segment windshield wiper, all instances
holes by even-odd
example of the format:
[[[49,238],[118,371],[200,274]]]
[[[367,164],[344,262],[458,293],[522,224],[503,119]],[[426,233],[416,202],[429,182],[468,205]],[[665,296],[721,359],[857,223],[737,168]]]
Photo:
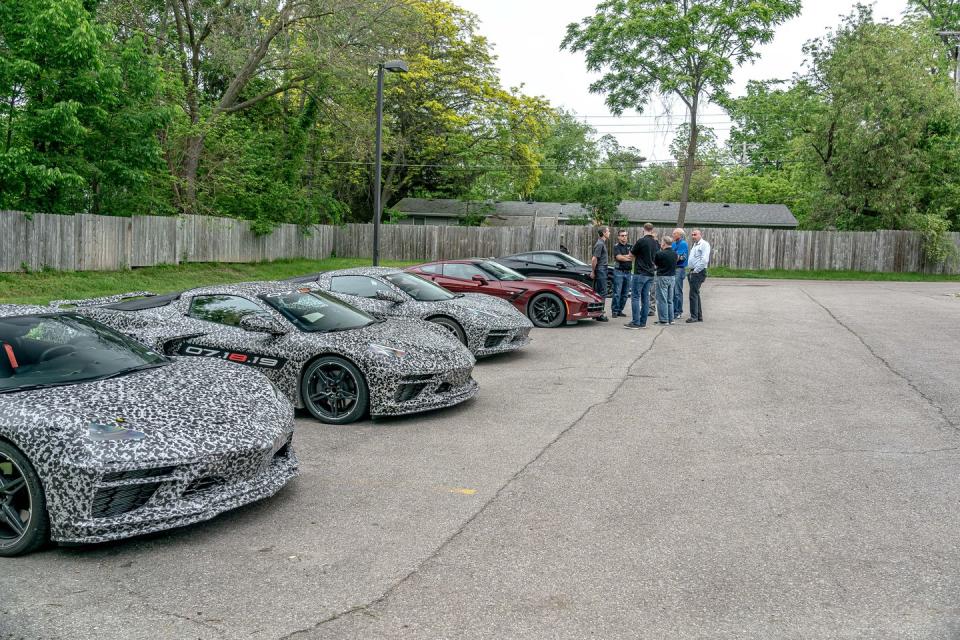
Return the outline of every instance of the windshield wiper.
[[[105,380],[120,377],[135,372],[157,368],[170,364],[170,361],[160,361],[162,362],[144,364],[128,368],[106,375],[83,380],[79,380],[76,382],[81,382]]]

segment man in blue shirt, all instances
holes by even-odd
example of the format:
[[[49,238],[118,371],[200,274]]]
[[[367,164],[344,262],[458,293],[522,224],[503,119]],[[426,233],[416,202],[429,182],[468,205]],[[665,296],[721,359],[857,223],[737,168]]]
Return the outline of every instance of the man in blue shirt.
[[[672,249],[677,253],[678,257],[677,269],[675,273],[674,304],[674,318],[681,318],[683,310],[683,285],[686,274],[687,259],[689,252],[688,245],[685,239],[685,231],[681,228],[675,228],[672,234],[673,240]]]

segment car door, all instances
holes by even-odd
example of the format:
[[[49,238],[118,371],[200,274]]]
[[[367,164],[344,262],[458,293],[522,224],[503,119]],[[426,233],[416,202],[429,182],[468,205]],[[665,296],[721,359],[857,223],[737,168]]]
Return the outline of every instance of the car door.
[[[393,315],[401,315],[399,307],[410,300],[408,295],[400,291],[392,285],[376,277],[361,275],[338,275],[330,278],[330,291],[344,297],[348,303],[364,311],[381,318]],[[390,301],[377,298],[378,293],[391,296],[403,302]]]
[[[454,282],[455,286],[449,287],[442,283],[438,283],[451,290],[466,293],[479,293],[504,297],[504,292],[500,282],[491,274],[470,263],[445,263],[443,267],[443,275],[446,281]]]
[[[287,361],[279,351],[276,337],[267,333],[246,330],[240,327],[241,320],[250,315],[265,315],[285,324],[286,320],[278,320],[276,315],[269,311],[260,300],[256,301],[240,296],[221,294],[204,294],[191,297],[187,303],[186,316],[196,321],[196,326],[205,331],[200,335],[173,343],[172,355],[209,357],[263,369],[265,373],[277,372],[284,367]]]

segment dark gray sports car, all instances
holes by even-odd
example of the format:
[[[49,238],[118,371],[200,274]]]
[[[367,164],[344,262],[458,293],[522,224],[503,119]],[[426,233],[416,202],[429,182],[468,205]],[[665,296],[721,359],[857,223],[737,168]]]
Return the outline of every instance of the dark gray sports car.
[[[77,310],[169,354],[211,357],[261,370],[299,407],[305,407],[320,421],[333,424],[351,423],[369,412],[373,416],[408,414],[455,405],[476,395],[478,387],[472,376],[474,357],[444,329],[423,321],[397,319],[379,320],[314,287],[296,287],[291,283],[264,282],[206,287],[169,295],[130,299],[125,296],[83,301],[57,301],[53,306],[77,305]]]
[[[51,313],[49,308],[0,305],[0,557],[29,553],[49,539],[67,542],[99,542],[182,526],[210,518],[225,511],[273,495],[297,474],[297,461],[292,447],[293,407],[258,371],[240,369],[219,361],[166,357],[99,323],[75,313]]]
[[[402,317],[432,322],[447,330],[477,357],[513,351],[530,342],[529,333],[533,326],[532,322],[505,300],[482,294],[456,294],[418,276],[399,269],[378,267],[366,267],[325,272],[291,279],[291,281],[315,285],[356,307],[379,317]]]

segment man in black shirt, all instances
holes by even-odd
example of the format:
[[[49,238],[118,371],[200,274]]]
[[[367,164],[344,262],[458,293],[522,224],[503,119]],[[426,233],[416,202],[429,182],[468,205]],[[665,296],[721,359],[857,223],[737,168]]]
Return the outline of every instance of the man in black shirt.
[[[608,227],[603,226],[598,229],[598,239],[594,247],[591,260],[591,276],[594,282],[594,289],[601,298],[605,300],[607,287],[608,252],[606,242],[609,237],[610,232]],[[604,313],[595,319],[602,322],[609,321]]]
[[[643,235],[632,248],[631,252],[635,258],[635,266],[631,286],[631,322],[625,325],[628,328],[645,328],[647,319],[650,309],[650,292],[656,272],[654,260],[655,255],[659,249],[659,245],[653,236],[655,227],[650,223],[646,223],[643,227]]]
[[[628,230],[620,229],[617,236],[618,242],[614,246],[614,257],[616,264],[613,274],[613,287],[612,314],[613,318],[626,316],[623,312],[629,292],[633,262],[632,247],[628,239]]]
[[[657,303],[658,325],[673,324],[674,316],[673,306],[674,298],[674,290],[676,281],[675,272],[677,268],[678,254],[672,249],[672,240],[670,236],[664,235],[661,241],[661,249],[655,254],[656,276],[655,284]]]

